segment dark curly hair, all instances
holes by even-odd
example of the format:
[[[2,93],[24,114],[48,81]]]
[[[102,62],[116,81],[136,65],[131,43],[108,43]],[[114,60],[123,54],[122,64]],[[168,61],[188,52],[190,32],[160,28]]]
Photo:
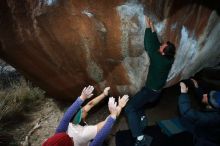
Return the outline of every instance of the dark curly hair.
[[[174,57],[176,50],[176,48],[174,44],[168,41],[167,40],[167,45],[168,45],[165,49],[164,47],[163,53],[164,51],[165,56],[170,57]]]

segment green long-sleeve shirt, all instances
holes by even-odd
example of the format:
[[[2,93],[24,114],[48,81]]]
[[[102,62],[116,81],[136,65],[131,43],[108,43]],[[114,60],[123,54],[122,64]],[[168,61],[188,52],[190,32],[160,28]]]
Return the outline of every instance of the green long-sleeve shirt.
[[[161,55],[160,51],[159,53],[160,43],[156,34],[156,32],[152,32],[150,28],[148,28],[145,30],[144,43],[145,49],[148,53],[148,55],[150,59],[150,64],[147,78],[146,85],[149,88],[154,90],[158,90],[162,89],[165,83],[169,72],[172,66],[174,59],[175,58],[169,58],[165,56]]]

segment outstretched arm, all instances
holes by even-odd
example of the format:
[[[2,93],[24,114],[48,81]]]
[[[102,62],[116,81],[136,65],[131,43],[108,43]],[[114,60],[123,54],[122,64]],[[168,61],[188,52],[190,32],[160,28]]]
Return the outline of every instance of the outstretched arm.
[[[86,99],[91,97],[93,95],[92,93],[94,89],[94,87],[92,86],[87,86],[89,87],[85,87],[82,92],[80,97],[78,97],[76,101],[68,108],[60,122],[57,128],[55,133],[66,132],[68,127],[68,125],[70,121],[73,116],[77,111],[80,107],[84,100],[86,100]]]
[[[127,103],[129,99],[129,96],[128,95],[124,95],[121,99],[119,95],[118,104],[118,106],[116,108],[117,116],[116,114],[117,118],[120,114],[123,107],[124,108]],[[98,133],[103,127],[108,119],[108,118],[107,116],[106,120],[103,121],[97,124],[97,127],[98,131],[97,129]],[[111,100],[108,102],[113,102],[114,101],[115,103],[115,99],[112,97],[108,100]],[[113,114],[112,117],[114,116]]]
[[[82,117],[84,121],[85,119],[88,114],[88,113],[91,109],[92,108],[96,105],[102,100],[104,99],[104,97],[108,96],[110,88],[111,87],[106,87],[103,92],[103,93],[93,99],[86,104],[83,108],[83,112]]]
[[[115,117],[109,116],[106,120],[106,121],[103,127],[102,128],[97,134],[92,142],[89,146],[102,146],[102,144],[105,139],[109,134],[111,131],[112,127],[114,124],[116,120]]]
[[[144,46],[146,51],[148,51],[148,54],[150,57],[152,52],[156,52],[157,50],[158,48],[159,50],[160,43],[158,39],[157,35],[155,31],[153,23],[149,18],[150,17],[145,16],[146,26],[147,27],[145,31],[144,42]]]
[[[77,111],[80,107],[84,100],[82,100],[79,96],[76,101],[68,108],[60,122],[57,128],[55,133],[66,132],[68,127],[68,125],[72,117]]]
[[[110,98],[109,99],[109,100],[108,104],[109,110],[111,114],[107,118],[102,124],[103,124],[103,126],[98,132],[92,143],[91,142],[90,146],[102,146],[103,141],[104,141],[107,136],[111,131],[112,127],[114,124],[117,116],[120,114],[121,110],[119,112],[119,109],[116,102],[115,103],[115,99],[112,97]],[[128,96],[126,95],[121,98],[121,108],[123,108],[126,104],[128,100]]]

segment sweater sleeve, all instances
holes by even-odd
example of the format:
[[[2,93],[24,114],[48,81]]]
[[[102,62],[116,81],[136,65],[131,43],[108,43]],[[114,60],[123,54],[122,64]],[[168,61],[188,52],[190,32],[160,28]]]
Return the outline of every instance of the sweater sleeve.
[[[220,121],[216,114],[209,112],[201,112],[194,109],[192,109],[191,104],[189,97],[187,93],[182,93],[179,97],[179,102],[178,100],[179,108],[181,116],[195,124],[197,126],[206,126],[210,124],[218,124]]]
[[[154,52],[156,52],[160,43],[157,36],[156,32],[152,32],[151,28],[146,28],[145,32],[144,41],[144,45],[145,49],[148,53],[149,55]]]
[[[107,136],[110,132],[112,128],[112,127],[114,124],[116,119],[115,119],[110,116],[109,116],[104,126],[103,127],[97,134],[92,142],[89,146],[102,146],[103,142]]]
[[[77,111],[80,107],[83,102],[83,101],[79,96],[76,101],[68,108],[60,122],[57,128],[55,133],[66,132],[68,127],[69,123],[73,116]]]

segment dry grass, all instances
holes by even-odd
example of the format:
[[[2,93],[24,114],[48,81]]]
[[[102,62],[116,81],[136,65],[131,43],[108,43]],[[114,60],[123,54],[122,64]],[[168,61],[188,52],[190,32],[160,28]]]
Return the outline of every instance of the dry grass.
[[[33,87],[29,82],[27,82],[23,79],[21,79],[20,82],[10,85],[12,86],[6,89],[0,89],[0,110],[1,108],[0,115],[0,121],[10,120],[11,117],[15,118],[17,114],[18,115],[21,115],[24,110],[27,110],[39,101],[40,98],[41,100],[44,96],[44,91],[37,87]]]
[[[34,87],[28,82],[22,78],[15,82],[14,81],[10,82],[8,87],[6,88],[0,88],[0,139],[0,145],[11,146],[15,146],[19,145],[14,139],[13,133],[9,133],[8,130],[10,123],[22,117],[25,113],[25,111],[29,111],[31,109],[40,102],[40,100],[45,97],[44,96],[45,92],[39,88],[38,87]],[[2,86],[0,86],[0,87],[4,87]]]

